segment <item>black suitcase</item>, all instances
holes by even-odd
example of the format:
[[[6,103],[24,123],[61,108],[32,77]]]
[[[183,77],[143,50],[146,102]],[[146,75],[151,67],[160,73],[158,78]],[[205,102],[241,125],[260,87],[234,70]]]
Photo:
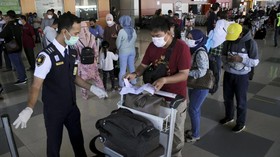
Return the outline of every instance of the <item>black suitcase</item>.
[[[254,38],[255,39],[264,39],[266,36],[266,28],[262,27],[264,28],[262,28],[257,31],[256,32]]]
[[[159,147],[159,134],[160,136],[159,130],[156,129],[150,121],[138,115],[134,114],[130,111],[126,109],[119,109],[113,111],[110,115],[104,118],[97,121],[96,126],[100,133],[101,137],[105,139],[105,143],[108,142],[118,146],[119,150],[120,148],[125,155],[125,156],[132,157],[143,157],[150,153],[154,150]]]

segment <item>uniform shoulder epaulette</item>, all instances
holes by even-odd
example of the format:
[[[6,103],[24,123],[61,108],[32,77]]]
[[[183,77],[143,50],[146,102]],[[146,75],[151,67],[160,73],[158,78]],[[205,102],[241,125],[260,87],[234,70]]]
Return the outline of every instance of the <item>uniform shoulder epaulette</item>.
[[[48,46],[48,47],[43,50],[47,53],[50,54],[52,54],[54,51],[55,53],[55,49],[51,46]]]

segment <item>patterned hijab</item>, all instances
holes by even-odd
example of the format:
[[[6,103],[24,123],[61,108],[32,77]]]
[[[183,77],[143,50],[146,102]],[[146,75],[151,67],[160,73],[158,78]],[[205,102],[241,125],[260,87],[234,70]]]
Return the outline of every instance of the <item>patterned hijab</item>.
[[[124,15],[120,17],[119,22],[122,28],[124,29],[128,36],[128,40],[129,42],[132,38],[134,30],[132,25],[131,18],[130,16]]]
[[[86,22],[82,21],[81,24],[81,30],[79,34],[79,40],[76,45],[76,46],[80,53],[83,47],[84,49],[84,46],[93,48],[95,53],[95,56],[98,56],[98,51],[95,40],[95,36],[90,33],[89,30],[88,26]]]

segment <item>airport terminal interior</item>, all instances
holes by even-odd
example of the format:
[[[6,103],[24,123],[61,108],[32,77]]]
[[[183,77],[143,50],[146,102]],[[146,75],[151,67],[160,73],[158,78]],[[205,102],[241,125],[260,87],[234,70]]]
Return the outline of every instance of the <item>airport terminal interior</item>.
[[[279,48],[273,46],[273,31],[269,30],[265,40],[257,40],[259,51],[260,62],[255,71],[255,75],[249,86],[248,95],[248,113],[247,117],[246,128],[243,132],[237,134],[230,131],[234,124],[227,126],[221,126],[218,122],[224,115],[224,110],[222,88],[222,82],[218,91],[213,95],[209,94],[202,107],[201,122],[201,139],[193,143],[185,143],[183,154],[184,157],[280,157],[280,74],[280,53]],[[77,103],[81,113],[82,128],[84,136],[86,151],[89,157],[94,155],[89,148],[89,143],[92,138],[98,134],[95,124],[97,120],[106,116],[113,110],[117,108],[117,103],[120,99],[120,94],[117,92],[109,92],[108,100],[99,99],[91,94],[88,100],[83,100],[78,86],[77,88]],[[42,101],[38,100],[35,110],[25,129],[16,129],[12,128],[20,157],[42,157],[46,156],[46,135],[44,121],[42,112],[43,106]],[[6,72],[0,71],[0,80],[3,85],[4,89],[3,95],[4,99],[0,101],[0,114],[9,113],[11,123],[17,118],[18,114],[26,105],[28,90],[32,82],[32,71],[28,71],[28,83],[23,85],[13,85],[16,75],[14,71]],[[138,36],[136,46],[139,50],[140,56],[136,63],[138,66],[148,45],[151,41],[149,30],[141,29],[136,32]],[[60,153],[61,157],[70,157],[74,156],[66,129],[64,129],[63,140]],[[10,155],[8,146],[3,128],[1,123],[0,128],[0,157],[9,157]],[[186,129],[190,129],[190,121],[188,115],[185,124]],[[37,44],[35,52],[39,52],[41,48],[41,44]],[[27,61],[23,55],[26,67],[28,67]],[[203,26],[199,29],[206,29]]]
[[[203,103],[201,113],[200,140],[195,142],[185,143],[182,153],[183,157],[280,157],[280,53],[279,46],[274,46],[274,28],[267,28],[267,34],[265,39],[255,39],[258,45],[259,57],[260,62],[255,69],[254,79],[249,81],[249,88],[247,94],[247,99],[248,107],[247,112],[246,129],[239,133],[232,132],[235,122],[225,125],[219,124],[219,120],[224,118],[225,112],[223,93],[223,69],[218,90],[215,94],[209,94]],[[89,91],[89,96],[88,100],[83,99],[80,89],[80,87],[76,86],[77,105],[81,113],[81,122],[84,139],[84,145],[86,150],[87,156],[96,156],[91,151],[89,147],[90,140],[100,133],[96,128],[95,125],[98,120],[107,116],[114,110],[118,108],[117,104],[120,100],[121,96],[118,90],[108,91],[108,98],[100,99]],[[25,129],[11,127],[14,137],[16,146],[20,157],[47,157],[46,147],[47,139],[43,113],[43,105],[40,91],[40,95],[31,118],[29,120]],[[2,99],[0,97],[0,116],[8,113],[11,125],[15,121],[19,113],[27,106],[28,93],[33,80],[33,70],[28,70],[29,64],[24,52],[22,52],[22,58],[25,66],[27,77],[27,84],[15,85],[17,78],[16,71],[5,71],[6,68],[4,62],[1,70],[0,68],[0,82],[3,86]],[[140,64],[146,50],[152,39],[149,29],[136,27],[137,36],[136,45],[139,56],[135,63],[136,68]],[[60,157],[74,157],[73,149],[68,134],[67,130],[64,126],[63,135],[63,139],[60,151]],[[0,157],[10,157],[11,155],[2,122],[0,120]],[[110,8],[104,5],[110,4],[108,0],[102,0],[103,4],[99,11],[98,16],[100,16],[105,24],[105,17]],[[186,112],[185,130],[191,129],[191,124],[188,112]],[[42,49],[41,43],[36,43],[34,50],[36,56]],[[252,0],[233,0],[232,3],[239,3],[252,2]],[[137,79],[137,86],[144,84],[141,77]],[[196,28],[206,32],[206,26],[196,26]],[[145,12],[149,11],[154,12],[152,9],[146,8]],[[25,10],[30,8],[25,2]],[[75,8],[75,1],[72,2],[73,8]],[[65,3],[65,7],[69,7],[69,3]],[[109,79],[107,87],[111,87]],[[101,143],[97,146],[102,149]],[[219,0],[227,2],[230,0]],[[201,0],[191,0],[196,2]],[[278,43],[280,36],[278,35]],[[223,5],[228,5],[228,2]],[[70,11],[75,13],[75,10]],[[124,10],[131,13],[131,11]],[[121,1],[126,2],[126,0]]]

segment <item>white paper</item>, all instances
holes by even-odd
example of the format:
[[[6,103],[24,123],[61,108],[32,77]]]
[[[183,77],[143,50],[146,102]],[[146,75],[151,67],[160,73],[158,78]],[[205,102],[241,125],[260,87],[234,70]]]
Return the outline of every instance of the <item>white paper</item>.
[[[155,93],[155,89],[154,86],[148,83],[149,84],[145,84],[139,87],[140,86],[133,86],[133,85],[129,83],[128,79],[124,79],[124,82],[125,86],[121,89],[120,94],[122,95],[130,93],[133,94],[139,94],[143,92],[144,91],[151,93],[149,94],[153,94]]]

